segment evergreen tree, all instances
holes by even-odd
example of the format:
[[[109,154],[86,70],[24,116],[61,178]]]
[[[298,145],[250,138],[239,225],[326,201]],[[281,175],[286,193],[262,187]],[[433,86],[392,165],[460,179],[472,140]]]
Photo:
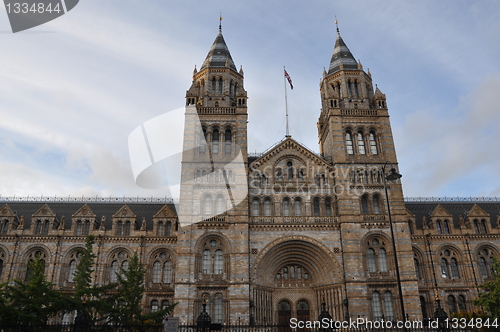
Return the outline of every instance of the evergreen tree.
[[[475,304],[481,306],[495,318],[500,318],[500,265],[498,261],[495,261],[493,268],[492,275],[492,280],[486,282],[480,287],[486,291],[479,294],[479,299],[475,300]]]
[[[120,269],[120,273],[117,274],[118,286],[117,288],[118,294],[115,307],[109,318],[113,323],[121,325],[141,325],[146,323],[157,324],[161,323],[163,319],[170,313],[175,306],[174,304],[162,309],[149,313],[144,313],[142,309],[142,299],[145,288],[144,281],[146,270],[139,262],[137,251],[130,259],[128,270]]]
[[[45,325],[49,319],[65,311],[71,305],[71,301],[69,297],[54,289],[54,284],[47,281],[44,272],[44,261],[37,257],[29,262],[29,269],[30,273],[26,281],[14,280],[12,285],[8,285],[4,287],[2,305],[6,311],[2,316],[2,324],[12,324]]]
[[[106,318],[112,309],[114,301],[114,296],[110,294],[110,291],[116,288],[117,283],[112,283],[102,286],[98,286],[92,283],[92,275],[94,271],[94,267],[96,255],[93,252],[92,248],[95,243],[95,237],[92,235],[88,235],[86,239],[85,248],[76,250],[81,254],[81,256],[74,273],[75,292],[73,296],[73,309],[78,311],[83,310],[83,303],[85,300],[85,309],[93,321],[98,321]]]

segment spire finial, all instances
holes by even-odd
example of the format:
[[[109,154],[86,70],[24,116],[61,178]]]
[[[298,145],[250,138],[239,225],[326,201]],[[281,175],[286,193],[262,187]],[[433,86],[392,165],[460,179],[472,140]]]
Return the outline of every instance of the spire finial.
[[[339,35],[339,29],[337,17],[335,15],[335,18],[336,30]]]
[[[220,12],[219,21],[219,32],[221,32],[222,28],[222,24],[221,26],[222,20],[222,12]]]

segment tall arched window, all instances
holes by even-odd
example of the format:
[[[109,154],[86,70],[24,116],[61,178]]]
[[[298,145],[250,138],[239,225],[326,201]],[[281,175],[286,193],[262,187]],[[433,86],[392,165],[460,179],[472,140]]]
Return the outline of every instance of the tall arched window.
[[[481,222],[481,229],[483,234],[487,234],[488,233],[487,228],[486,220],[482,219]]]
[[[168,284],[172,282],[172,277],[173,273],[172,268],[172,262],[170,261],[166,261],[163,266],[163,283],[167,283]]]
[[[450,275],[448,263],[446,259],[444,258],[442,258],[440,262],[442,273],[442,277],[445,278],[450,278]]]
[[[294,208],[295,216],[301,216],[302,214],[302,203],[300,198],[296,198],[294,202]]]
[[[416,274],[417,279],[422,279],[422,277],[420,269],[420,265],[419,261],[415,258],[414,259],[414,263]]]
[[[83,224],[81,220],[78,220],[76,226],[76,234],[74,235],[78,236],[81,236],[83,232]]]
[[[225,201],[223,196],[222,195],[218,195],[216,199],[216,215],[224,213],[226,211],[225,206]]]
[[[478,220],[474,220],[473,223],[476,234],[480,234],[480,228],[479,230]]]
[[[290,199],[287,197],[286,196],[283,200],[283,216],[290,216]]]
[[[377,268],[375,258],[375,252],[372,248],[368,248],[367,253],[367,263],[368,271],[371,272],[376,272],[377,270]]]
[[[154,283],[158,283],[160,282],[161,270],[161,266],[159,261],[155,261],[153,265],[152,276],[152,282]]]
[[[379,321],[377,320],[381,320],[383,315],[382,310],[380,293],[377,291],[376,291],[372,293],[372,307],[373,319]]]
[[[446,221],[443,221],[444,234],[450,234],[450,230],[448,221],[444,220]]]
[[[214,154],[218,154],[219,150],[219,139],[220,139],[219,135],[219,131],[218,129],[214,129],[212,135],[212,153]]]
[[[116,234],[117,236],[121,236],[123,232],[123,225],[122,221],[117,221],[116,226],[117,227],[116,230]]]
[[[124,236],[130,236],[131,228],[131,222],[127,220],[124,224]]]
[[[119,264],[117,260],[116,260],[111,263],[110,280],[112,282],[116,282],[117,280],[117,275],[119,272]]]
[[[373,213],[376,214],[381,214],[380,199],[378,195],[374,195],[373,198],[372,202],[373,204]]]
[[[209,249],[205,249],[203,252],[202,261],[202,273],[205,274],[211,274],[212,272],[212,260],[211,253]]]
[[[437,233],[440,234],[442,234],[442,230],[441,223],[440,221],[437,221],[436,224]]]
[[[466,312],[467,310],[466,304],[466,300],[464,295],[459,295],[458,298],[458,309],[462,312]]]
[[[316,216],[320,216],[320,202],[319,198],[314,198],[313,203],[313,215]]]
[[[222,324],[223,312],[223,298],[221,293],[217,293],[214,297],[214,323],[220,324],[221,322]]]
[[[391,322],[394,318],[393,301],[392,294],[390,291],[386,291],[384,294],[384,303],[385,319],[387,320],[391,320]]]
[[[369,139],[370,151],[372,155],[376,155],[378,154],[377,145],[375,137],[375,134],[372,130],[369,135]]]
[[[379,270],[382,272],[386,272],[388,271],[387,260],[386,252],[384,248],[379,248],[378,254]]]
[[[293,180],[294,173],[293,168],[293,163],[290,161],[288,161],[287,164],[287,179],[290,180],[288,181]]]
[[[367,195],[363,195],[361,198],[361,202],[362,214],[369,214],[369,208],[368,197]]]
[[[272,214],[272,208],[271,199],[269,198],[265,198],[264,203],[264,216],[271,216]]]
[[[0,234],[5,235],[6,235],[8,231],[9,222],[10,221],[6,220],[0,223]]]
[[[479,262],[481,275],[486,278],[489,277],[489,273],[487,268],[486,259],[483,257],[479,257]]]
[[[363,133],[362,131],[358,131],[357,136],[357,138],[358,152],[362,155],[366,154],[364,138]]]
[[[455,297],[453,295],[449,295],[447,299],[448,301],[448,305],[450,314],[453,314],[457,312],[457,308],[456,301]]]
[[[206,195],[203,199],[203,209],[202,213],[205,215],[211,215],[212,213],[212,199],[210,195]]]
[[[214,264],[214,274],[223,274],[224,260],[223,251],[219,249],[215,251]]]
[[[491,277],[493,271],[494,263],[495,252],[492,250],[488,248],[483,248],[478,252],[479,260],[480,271],[483,278],[487,278]]]
[[[458,278],[460,277],[459,273],[458,264],[457,260],[455,258],[451,258],[450,261],[451,274],[453,278]]]
[[[259,200],[256,198],[255,197],[252,201],[252,216],[259,216],[260,212],[259,214],[260,205]]]
[[[354,153],[352,137],[351,131],[346,131],[345,137],[346,145],[346,149],[348,154],[351,155]]]
[[[76,270],[77,264],[76,259],[75,261],[74,259],[70,261],[68,273],[68,282],[73,282],[74,280],[74,274]]]
[[[91,222],[88,219],[85,223],[83,233],[84,236],[89,235],[90,231]]]
[[[423,296],[420,296],[420,300],[422,315],[423,319],[428,318],[427,307],[425,299]]]
[[[227,154],[231,154],[232,150],[232,134],[231,129],[226,129],[225,134],[225,153]]]
[[[326,198],[325,201],[325,215],[328,216],[332,216],[332,203],[330,198]]]
[[[157,236],[164,236],[164,223],[161,221],[159,221],[158,224],[157,232]]]

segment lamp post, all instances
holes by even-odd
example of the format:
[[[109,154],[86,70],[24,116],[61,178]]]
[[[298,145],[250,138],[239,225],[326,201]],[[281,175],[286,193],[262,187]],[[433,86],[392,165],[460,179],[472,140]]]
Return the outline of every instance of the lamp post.
[[[387,181],[392,181],[400,179],[403,176],[395,171],[397,170],[391,165],[393,164],[388,161],[386,161],[382,168],[384,189],[385,191],[386,202],[388,214],[390,230],[392,239],[392,246],[395,265],[396,270],[397,282],[400,303],[402,316],[402,321],[406,321],[406,316],[404,306],[404,300],[402,291],[401,278],[399,269],[398,258],[396,250],[395,238],[391,212],[390,207],[388,191],[387,186]],[[391,166],[390,174],[386,176],[385,167],[390,163]]]

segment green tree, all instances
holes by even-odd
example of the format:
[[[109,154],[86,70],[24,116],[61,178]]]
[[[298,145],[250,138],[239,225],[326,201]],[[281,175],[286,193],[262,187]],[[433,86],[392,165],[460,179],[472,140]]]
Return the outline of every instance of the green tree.
[[[161,323],[164,317],[170,313],[175,306],[174,304],[162,309],[155,311],[157,312],[144,313],[142,307],[142,301],[145,288],[144,281],[146,270],[140,263],[136,251],[130,259],[128,270],[120,269],[120,273],[117,273],[118,287],[117,286],[118,295],[115,299],[116,303],[115,307],[110,316],[110,319],[113,323],[121,325],[140,325],[149,323],[153,324],[157,324]]]
[[[83,310],[83,304],[85,301],[85,309],[94,322],[105,319],[113,307],[114,300],[114,296],[109,292],[116,288],[117,284],[112,283],[102,286],[98,286],[92,282],[92,275],[94,271],[94,267],[96,255],[93,252],[93,246],[95,243],[95,237],[92,235],[88,235],[86,241],[84,249],[77,249],[81,256],[74,273],[75,291],[73,297],[73,309],[78,311]]]
[[[486,311],[490,313],[493,318],[500,318],[500,264],[496,260],[493,266],[492,276],[492,280],[487,281],[480,287],[485,291],[479,294],[479,299],[475,300],[475,304],[483,307]]]
[[[49,319],[65,311],[72,302],[69,297],[54,289],[54,284],[47,281],[44,272],[44,261],[37,257],[29,262],[29,269],[30,273],[27,281],[14,280],[12,285],[5,286],[3,290],[3,295],[4,299],[2,305],[7,313],[3,319],[3,324],[18,324],[43,325],[47,323]]]

